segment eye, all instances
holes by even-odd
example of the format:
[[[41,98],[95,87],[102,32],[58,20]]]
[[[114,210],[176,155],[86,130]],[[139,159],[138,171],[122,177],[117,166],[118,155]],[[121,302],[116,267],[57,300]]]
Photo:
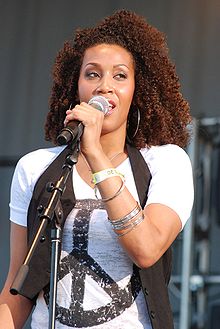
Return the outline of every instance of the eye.
[[[93,71],[90,71],[85,73],[86,78],[92,79],[100,76],[99,75],[97,72]]]
[[[118,80],[123,80],[127,78],[127,75],[124,73],[118,73],[113,77]]]

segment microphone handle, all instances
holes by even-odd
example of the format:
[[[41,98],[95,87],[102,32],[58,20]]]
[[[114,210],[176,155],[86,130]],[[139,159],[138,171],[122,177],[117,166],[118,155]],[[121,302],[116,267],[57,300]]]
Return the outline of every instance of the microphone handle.
[[[57,138],[57,141],[59,145],[66,145],[70,143],[70,142],[74,142],[76,140],[80,139],[83,133],[84,127],[81,121],[73,120],[67,126],[63,128]]]
[[[57,138],[57,141],[59,145],[65,145],[69,143],[73,142],[76,140],[74,139],[79,140],[83,133],[84,128],[83,124],[80,121],[76,120],[72,120],[67,126],[63,128]],[[95,96],[87,103],[90,105],[94,108],[104,113],[104,115],[108,113],[109,109],[109,103],[105,97],[101,96]]]

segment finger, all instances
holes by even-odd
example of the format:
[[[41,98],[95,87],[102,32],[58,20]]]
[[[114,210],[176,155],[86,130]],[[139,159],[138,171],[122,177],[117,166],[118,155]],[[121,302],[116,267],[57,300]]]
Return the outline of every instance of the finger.
[[[70,121],[78,119],[76,117],[76,109],[80,107],[80,105],[76,105],[75,107],[71,109],[69,108],[66,112],[66,116],[64,121],[64,125],[65,125]]]

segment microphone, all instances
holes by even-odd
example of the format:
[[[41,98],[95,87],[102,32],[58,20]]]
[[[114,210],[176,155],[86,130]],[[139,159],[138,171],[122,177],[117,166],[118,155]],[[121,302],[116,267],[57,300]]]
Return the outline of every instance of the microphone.
[[[82,136],[84,128],[83,123],[77,120],[74,120],[69,122],[67,126],[63,128],[57,138],[57,141],[59,145],[64,145],[68,144],[72,142],[77,138],[77,140]],[[103,112],[105,116],[108,113],[109,109],[109,103],[105,97],[101,96],[94,96],[89,100],[88,104],[92,106],[93,108]]]

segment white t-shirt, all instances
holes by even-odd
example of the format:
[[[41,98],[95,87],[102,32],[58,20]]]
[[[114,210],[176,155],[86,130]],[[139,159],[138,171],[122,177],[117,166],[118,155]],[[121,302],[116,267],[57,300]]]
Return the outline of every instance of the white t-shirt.
[[[139,281],[133,270],[133,264],[120,245],[107,219],[107,214],[100,201],[96,200],[93,189],[82,180],[74,166],[73,171],[73,179],[74,191],[77,201],[76,205],[67,218],[64,226],[58,283],[57,312],[56,329],[77,328],[110,329],[120,329],[124,328],[133,329],[150,329],[151,326],[144,298]],[[142,154],[149,167],[152,177],[149,189],[147,204],[154,203],[159,203],[169,206],[179,215],[183,227],[190,215],[193,201],[193,190],[192,171],[189,158],[185,151],[175,145],[167,145],[141,149]],[[10,214],[11,221],[23,226],[27,226],[27,211],[34,187],[38,178],[63,149],[63,146],[54,148],[37,150],[26,155],[18,162],[13,178],[11,189]],[[48,308],[47,301],[42,292],[39,296],[32,317],[32,329],[48,328]],[[129,158],[118,166],[118,170],[124,174],[127,187],[137,201],[139,201],[132,173]]]

